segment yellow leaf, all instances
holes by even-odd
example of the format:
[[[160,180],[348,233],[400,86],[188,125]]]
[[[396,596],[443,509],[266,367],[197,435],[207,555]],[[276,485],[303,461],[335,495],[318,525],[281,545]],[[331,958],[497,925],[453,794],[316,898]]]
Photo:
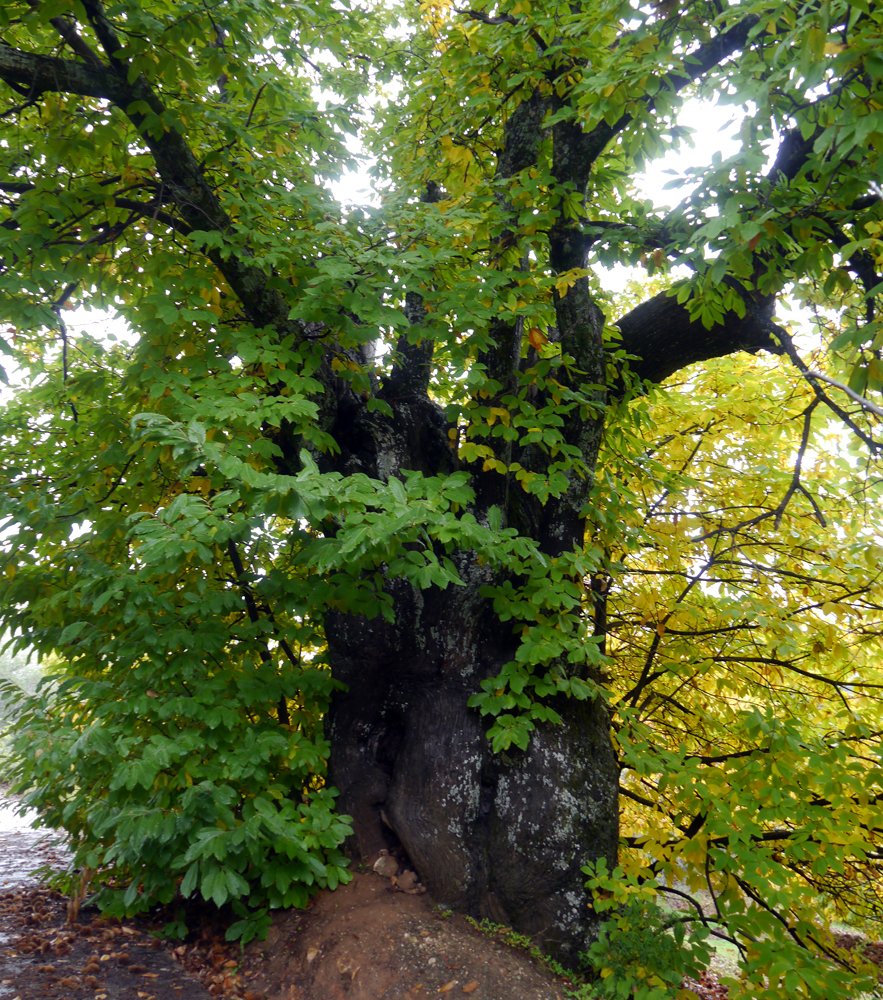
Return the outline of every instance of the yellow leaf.
[[[556,276],[554,284],[559,296],[563,297],[574,284],[589,273],[586,268],[573,268]]]
[[[548,338],[538,327],[531,327],[528,332],[528,339],[532,348],[537,351],[539,350],[548,343]]]
[[[449,136],[443,136],[440,142],[442,153],[446,160],[454,166],[464,169],[468,168],[472,161],[472,154],[468,148],[459,144],[455,144]]]

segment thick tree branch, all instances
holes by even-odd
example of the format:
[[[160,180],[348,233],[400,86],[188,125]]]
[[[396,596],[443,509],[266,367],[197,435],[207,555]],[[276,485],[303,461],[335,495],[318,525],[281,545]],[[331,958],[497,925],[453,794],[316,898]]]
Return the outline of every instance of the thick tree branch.
[[[411,343],[403,333],[399,338],[396,350],[396,360],[388,378],[384,382],[384,393],[393,397],[402,396],[407,397],[422,396],[426,394],[430,383],[434,343],[430,338],[417,343]],[[422,297],[414,292],[407,292],[405,302],[405,314],[412,326],[418,326],[426,319],[426,312]]]
[[[402,334],[399,338],[396,350],[396,358],[389,376],[384,382],[384,389],[390,396],[422,396],[427,393],[431,376],[431,363],[434,351],[434,343],[430,338],[415,344],[409,341],[407,335]],[[410,290],[405,296],[405,313],[411,326],[419,326],[427,316],[422,295]],[[423,204],[433,204],[442,200],[444,194],[437,184],[432,183],[427,185],[420,199]]]
[[[772,320],[776,298],[772,296],[759,297],[744,293],[747,310],[744,318],[730,312],[718,326],[709,331],[699,322],[690,320],[687,310],[666,293],[662,293],[637,307],[616,323],[622,333],[624,350],[640,359],[632,364],[632,369],[639,378],[652,382],[659,382],[689,364],[740,351],[755,353],[762,350],[778,354],[788,354],[796,364],[796,354],[785,331]],[[767,175],[767,181],[773,184],[792,181],[805,166],[812,153],[815,134],[805,138],[797,127],[787,132],[780,143],[776,158]],[[599,233],[613,230],[622,232],[624,240],[632,242],[641,235],[638,227],[592,223],[593,234],[585,236],[587,245],[597,239]],[[878,275],[854,254],[849,263],[868,290],[877,283]],[[659,220],[654,231],[660,238],[674,233],[674,220],[670,215]],[[855,426],[848,416],[817,388],[817,397],[826,403],[855,431]],[[846,236],[831,222],[832,242],[841,247],[847,243]],[[862,399],[857,401],[871,411],[874,405]],[[807,378],[812,377],[802,363],[797,365]],[[875,204],[877,199],[875,195],[864,207]],[[861,434],[866,443],[871,444],[869,436]]]
[[[230,239],[234,234],[234,227],[184,137],[169,125],[165,106],[142,78],[128,84],[126,63],[115,58],[113,72],[76,62],[22,52],[0,42],[0,79],[32,99],[46,92],[60,92],[104,99],[117,106],[128,117],[151,152],[168,201],[173,202],[184,224],[194,231],[216,231]],[[281,332],[301,333],[299,325],[288,319],[288,304],[284,297],[270,286],[270,276],[250,259],[250,252],[238,241],[233,253],[209,251],[208,255],[239,298],[250,321],[258,326],[274,326]],[[116,57],[120,46],[100,11],[100,5],[91,2],[86,7],[100,29],[100,39],[107,52]]]
[[[125,63],[119,56],[123,47],[112,26],[105,14],[103,4],[96,0],[81,0],[83,7],[101,45],[110,60],[115,72],[119,75],[125,75]]]
[[[535,91],[516,108],[505,122],[502,148],[499,153],[496,174],[498,180],[509,179],[536,163],[543,135],[542,122],[548,103]],[[498,321],[491,324],[491,345],[478,358],[490,378],[509,388],[519,365],[523,332],[521,322]],[[518,250],[513,244],[513,230],[507,228],[497,236],[495,251],[500,262],[511,257],[517,258]]]
[[[690,364],[743,351],[754,354],[761,350],[781,355],[783,349],[778,339],[781,329],[773,320],[774,299],[770,297],[749,304],[744,318],[730,312],[722,323],[708,331],[699,320],[691,320],[687,309],[664,291],[643,303],[617,321],[622,337],[622,348],[638,359],[631,363],[632,370],[640,379],[657,383]]]
[[[120,104],[126,100],[128,87],[108,70],[90,64],[30,53],[25,53],[0,41],[0,78],[18,93],[35,99],[48,92],[58,92],[92,97]]]

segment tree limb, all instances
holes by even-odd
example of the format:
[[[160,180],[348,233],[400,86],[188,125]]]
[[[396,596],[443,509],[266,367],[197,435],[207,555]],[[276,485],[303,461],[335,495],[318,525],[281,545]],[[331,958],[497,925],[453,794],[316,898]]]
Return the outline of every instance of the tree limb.
[[[827,375],[811,370],[807,370],[804,374],[808,380],[820,380],[842,391],[850,398],[857,403],[864,409],[882,418],[883,418],[883,409],[866,398],[855,392],[843,383]]]
[[[108,70],[90,64],[23,52],[0,41],[0,78],[19,93],[35,99],[47,92],[58,92],[92,97],[120,104],[126,100],[128,87]]]
[[[35,98],[46,92],[57,92],[89,96],[109,101],[120,109],[132,123],[150,150],[163,186],[184,222],[192,231],[215,231],[229,238],[234,235],[234,227],[214,190],[208,182],[192,150],[180,132],[168,125],[165,107],[143,78],[127,83],[127,63],[114,58],[114,71],[97,69],[83,63],[26,53],[0,42],[0,79]],[[251,259],[250,251],[237,239],[236,253],[208,250],[207,254],[239,298],[250,321],[258,326],[274,326],[282,333],[303,334],[300,324],[288,319],[289,308],[285,296],[271,287],[270,276]],[[103,17],[96,13],[101,29],[101,41],[106,50],[114,56],[120,47]],[[91,2],[85,6],[90,10],[101,6]]]
[[[883,445],[860,427],[851,416],[826,393],[819,384],[818,373],[812,372],[800,356],[789,335],[785,330],[779,330],[777,334],[785,353],[811,386],[818,399],[826,405],[868,448],[872,454],[878,454],[883,451]],[[841,383],[838,388],[845,388]]]
[[[665,291],[639,305],[616,322],[622,336],[622,347],[638,360],[631,362],[631,370],[642,380],[658,383],[677,371],[693,363],[742,351],[754,354],[760,351],[782,354],[783,349],[778,339],[781,329],[772,319],[774,298],[765,297],[756,302],[748,301],[746,314],[741,318],[731,311],[722,323],[708,330],[697,320],[691,320],[687,309]]]
[[[88,64],[99,69],[104,68],[100,59],[79,34],[76,29],[76,19],[71,15],[60,15],[50,18],[50,23],[55,27],[63,41],[67,44],[74,53],[78,55]],[[33,9],[39,9],[41,5],[41,0],[26,0]]]
[[[752,15],[738,22],[730,28],[711,39],[686,56],[684,60],[684,72],[663,76],[664,83],[671,92],[678,93],[690,84],[696,81],[744,46],[751,32],[758,23],[758,18]],[[603,121],[587,134],[587,152],[591,164],[598,158],[612,139],[626,128],[634,119],[632,112],[627,112],[611,124]],[[648,95],[643,102],[643,108],[652,111],[655,107],[655,99]]]

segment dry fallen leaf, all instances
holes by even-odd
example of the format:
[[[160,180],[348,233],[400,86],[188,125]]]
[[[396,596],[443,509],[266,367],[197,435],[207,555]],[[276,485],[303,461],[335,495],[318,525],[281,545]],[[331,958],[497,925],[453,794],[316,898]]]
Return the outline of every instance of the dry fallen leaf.
[[[402,891],[412,893],[418,884],[418,879],[416,873],[411,870],[405,870],[399,875],[393,877],[393,882],[396,887]]]
[[[452,980],[447,983],[438,989],[438,993],[445,993],[449,992],[455,988],[458,982],[457,980]]]
[[[478,988],[479,984],[478,980],[472,980],[466,984],[462,988],[462,992],[469,994],[473,992]]]

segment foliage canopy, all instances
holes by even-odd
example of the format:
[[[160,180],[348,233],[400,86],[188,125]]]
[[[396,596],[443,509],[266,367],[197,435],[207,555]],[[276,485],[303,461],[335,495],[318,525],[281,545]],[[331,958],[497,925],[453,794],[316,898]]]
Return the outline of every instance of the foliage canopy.
[[[131,913],[194,896],[234,908],[239,936],[257,933],[268,912],[346,879],[345,839],[376,846],[379,809],[432,888],[463,885],[462,905],[496,918],[476,875],[441,875],[454,850],[403,805],[442,796],[460,849],[485,833],[489,813],[510,824],[529,907],[542,890],[529,872],[566,847],[557,920],[581,866],[591,894],[571,923],[586,948],[585,912],[611,918],[590,950],[607,996],[662,997],[706,960],[710,933],[736,945],[743,977],[731,996],[836,997],[867,983],[857,958],[836,948],[832,920],[880,933],[883,544],[880,522],[883,248],[883,12],[872,2],[655,2],[417,4],[11,0],[0,9],[0,84],[6,128],[0,138],[0,299],[14,384],[0,415],[3,470],[0,617],[18,639],[58,663],[41,695],[18,695],[14,778],[49,825],[65,828],[109,912]],[[691,142],[678,114],[689,97],[734,120],[740,145],[675,179],[677,207],[660,210],[643,190],[660,155]],[[361,154],[370,152],[377,206],[341,208],[329,191]],[[387,783],[372,801],[357,798],[360,718]],[[500,838],[481,848],[506,917],[522,919],[506,890]],[[447,740],[425,722],[448,695],[463,711]],[[102,311],[125,320],[126,334],[93,336],[85,319]],[[596,809],[605,836],[587,845],[573,817]],[[563,839],[524,844],[544,808]],[[512,805],[520,777],[556,803]],[[612,291],[612,264],[642,274],[624,291]]]

